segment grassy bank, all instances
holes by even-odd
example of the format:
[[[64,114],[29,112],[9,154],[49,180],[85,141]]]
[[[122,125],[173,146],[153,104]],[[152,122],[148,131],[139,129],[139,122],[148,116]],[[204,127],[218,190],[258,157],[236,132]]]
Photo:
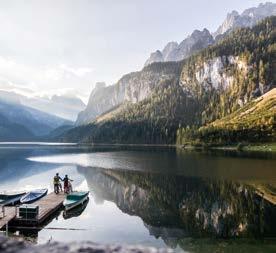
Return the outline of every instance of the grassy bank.
[[[242,146],[242,150],[249,151],[259,151],[272,152],[276,152],[276,143],[264,143],[266,144],[262,143],[264,144],[253,144],[245,145],[243,148]]]
[[[249,151],[268,152],[276,152],[276,143],[254,143],[246,144],[242,143],[230,145],[218,145],[206,144],[202,143],[204,144],[195,144],[197,145],[191,144],[176,146],[178,147],[189,150],[193,149],[196,150],[223,150],[227,151],[228,150],[245,151]]]

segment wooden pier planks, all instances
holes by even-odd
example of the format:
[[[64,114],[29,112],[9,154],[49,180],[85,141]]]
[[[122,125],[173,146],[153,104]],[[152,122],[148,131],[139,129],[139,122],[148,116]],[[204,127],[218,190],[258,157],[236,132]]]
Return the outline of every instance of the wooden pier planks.
[[[4,215],[2,212],[2,206],[0,212],[1,212],[0,217],[0,229],[1,229],[6,226],[7,222],[8,223],[16,217],[17,210],[16,212],[16,207],[4,207]]]
[[[62,205],[66,195],[62,193],[57,194],[53,193],[48,194],[48,195],[34,203],[34,204],[39,206],[39,214],[37,219],[37,223],[40,224],[52,214],[58,210]]]
[[[37,201],[32,204],[35,205],[39,206],[39,213],[37,218],[35,219],[26,219],[18,217],[18,212],[16,207],[4,207],[5,209],[5,216],[1,218],[1,214],[0,217],[0,229],[4,227],[7,223],[12,221],[12,222],[16,224],[33,225],[38,225],[42,223],[54,213],[59,209],[61,208],[66,195],[64,193],[54,194],[56,193],[51,193]]]
[[[65,194],[61,193],[57,194],[53,193],[50,193],[41,199],[33,203],[33,205],[35,205],[39,206],[39,210],[38,217],[35,219],[26,219],[18,217],[15,220],[16,223],[24,224],[28,224],[30,223],[36,225],[43,223],[46,219],[58,210],[63,204],[63,202],[65,198]]]

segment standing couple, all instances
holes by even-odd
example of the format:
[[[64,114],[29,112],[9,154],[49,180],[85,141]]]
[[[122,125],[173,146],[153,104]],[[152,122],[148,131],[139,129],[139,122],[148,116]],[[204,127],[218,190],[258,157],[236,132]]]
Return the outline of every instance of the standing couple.
[[[58,174],[57,172],[54,178],[54,191],[57,195],[58,194],[60,190],[62,193],[62,188],[61,181],[65,182],[64,183],[64,193],[69,193],[73,191],[72,186],[70,182],[74,181],[70,179],[69,180],[68,175],[65,175],[64,179],[63,179],[59,176],[59,172]]]

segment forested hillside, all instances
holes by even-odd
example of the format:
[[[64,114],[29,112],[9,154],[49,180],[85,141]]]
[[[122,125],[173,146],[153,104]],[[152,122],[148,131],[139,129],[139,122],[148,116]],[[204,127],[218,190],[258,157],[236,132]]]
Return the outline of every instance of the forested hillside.
[[[266,19],[252,29],[248,28],[240,29],[232,33],[216,45],[205,50],[200,53],[189,58],[183,68],[180,80],[180,84],[187,93],[201,104],[203,110],[201,120],[203,124],[224,116],[238,109],[253,99],[269,91],[276,83],[276,63],[275,59],[276,49],[276,17]]]
[[[151,96],[135,104],[131,103],[123,104],[119,111],[117,106],[114,112],[110,111],[108,117],[101,116],[94,122],[88,125],[78,127],[68,131],[62,138],[64,141],[120,143],[166,143],[174,144],[176,140],[177,130],[185,128],[198,128],[230,114],[242,108],[250,102],[273,88],[276,82],[275,70],[276,66],[275,58],[276,48],[276,16],[264,20],[253,28],[243,28],[233,32],[213,46],[206,49],[181,62],[181,71],[170,77],[158,82],[155,86]],[[145,68],[142,72],[152,68],[162,70],[167,63],[153,63]]]
[[[81,125],[85,124],[90,123],[103,113],[104,113],[116,107],[125,102],[137,103],[152,95],[154,89],[160,85],[165,80],[171,80],[178,79],[181,72],[182,66],[182,62],[169,62],[161,64],[153,64],[146,67],[141,71],[130,73],[123,76],[115,85],[107,86],[103,83],[98,83],[91,93],[88,104],[85,110],[79,113],[78,118],[76,122],[77,125]]]
[[[276,141],[276,87],[262,96],[250,102],[246,105],[233,113],[215,121],[205,126],[199,128],[195,127],[187,127],[178,129],[177,134],[177,144],[181,145],[189,143],[206,143],[222,145],[221,144],[244,142],[263,142]]]

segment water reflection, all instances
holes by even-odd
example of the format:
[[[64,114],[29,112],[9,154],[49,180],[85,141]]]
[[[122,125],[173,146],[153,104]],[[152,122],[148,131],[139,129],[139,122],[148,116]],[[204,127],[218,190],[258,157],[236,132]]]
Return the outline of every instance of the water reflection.
[[[269,241],[261,242],[268,237],[275,237],[276,233],[276,184],[275,161],[274,157],[269,155],[249,154],[244,155],[232,153],[201,153],[170,149],[129,149],[114,147],[80,148],[72,148],[14,149],[0,149],[0,190],[8,190],[20,186],[38,188],[42,186],[47,186],[51,189],[52,178],[57,170],[61,175],[68,174],[74,179],[74,188],[82,190],[87,190],[91,191],[90,202],[71,213],[62,212],[46,225],[46,229],[37,230],[33,233],[25,231],[25,235],[35,237],[38,243],[44,243],[50,240],[68,241],[75,240],[90,240],[103,243],[119,243],[142,244],[151,246],[162,247],[166,246],[189,252],[208,252],[220,251],[225,252],[267,252],[276,250],[276,243]],[[245,238],[229,242],[229,238]],[[227,237],[228,241],[220,240]]]
[[[183,229],[181,236],[185,235],[194,236],[213,235],[221,237],[251,236],[255,237],[264,236],[276,236],[276,212],[274,199],[264,198],[271,185],[263,185],[257,190],[258,185],[251,182],[241,182],[225,180],[219,180],[196,178],[150,173],[113,170],[106,170],[95,168],[88,168],[77,166],[78,171],[85,176],[89,188],[98,202],[108,200],[114,202],[123,212],[141,217],[146,224],[152,234],[164,234],[164,228]],[[166,235],[170,234],[167,230]]]
[[[77,217],[81,215],[84,211],[88,204],[89,200],[89,197],[82,205],[78,206],[73,209],[65,211],[64,209],[63,213],[63,217],[65,220],[68,219],[75,217]]]

